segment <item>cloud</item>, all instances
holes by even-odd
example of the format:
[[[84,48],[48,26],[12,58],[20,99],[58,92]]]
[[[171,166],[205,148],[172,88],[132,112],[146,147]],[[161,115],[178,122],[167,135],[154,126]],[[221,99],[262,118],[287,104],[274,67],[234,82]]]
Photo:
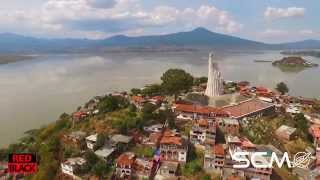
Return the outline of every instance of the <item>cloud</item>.
[[[87,0],[87,2],[91,7],[98,8],[112,8],[116,3],[116,1],[114,0]]]
[[[175,7],[167,6],[157,6],[149,8],[144,7],[140,0],[49,0],[42,5],[41,10],[29,10],[13,12],[0,12],[0,31],[10,31],[20,33],[24,33],[28,32],[32,35],[46,35],[56,37],[77,37],[100,38],[117,34],[135,34],[151,32],[160,27],[168,30],[185,28],[190,29],[200,26],[206,27],[212,30],[224,33],[234,33],[240,31],[243,25],[239,23],[226,11],[221,10],[213,6],[203,5],[197,8],[189,8],[179,9]]]
[[[293,7],[283,8],[267,7],[267,8],[264,13],[264,17],[267,19],[279,19],[284,18],[299,17],[303,17],[305,13],[305,8]]]
[[[284,36],[288,34],[288,31],[284,30],[272,29],[268,29],[264,31],[260,34],[265,37],[270,37],[274,38],[275,37],[279,37]]]
[[[308,39],[316,39],[320,37],[320,33],[314,30],[309,29],[295,30],[274,29],[273,29],[266,29],[266,30],[259,33],[258,32],[258,37],[266,42],[277,42],[292,41],[296,41]]]

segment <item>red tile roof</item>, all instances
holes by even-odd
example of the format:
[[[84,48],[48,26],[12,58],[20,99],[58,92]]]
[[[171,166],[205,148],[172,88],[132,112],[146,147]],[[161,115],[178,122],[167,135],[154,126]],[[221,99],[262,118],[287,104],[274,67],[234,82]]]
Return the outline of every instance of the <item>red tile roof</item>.
[[[226,179],[229,180],[238,180],[242,179],[234,175],[230,176]]]
[[[224,148],[222,144],[216,144],[214,147],[214,153],[217,155],[224,156],[225,154]]]
[[[227,113],[223,111],[223,110],[219,108],[215,108],[206,106],[195,105],[181,104],[176,104],[175,106],[175,110],[178,111],[188,112],[191,113],[208,114],[212,113],[222,115],[227,115]]]
[[[255,99],[250,99],[252,100],[245,101],[240,103],[236,105],[227,106],[223,108],[223,110],[229,113],[232,117],[239,118],[252,113],[269,108],[270,107],[274,106],[273,104],[265,102]]]
[[[320,126],[312,125],[314,126],[311,126],[309,130],[313,137],[316,138],[320,138]]]
[[[138,103],[142,103],[146,101],[144,97],[140,96],[132,96],[131,98],[133,101]]]
[[[86,116],[87,114],[88,113],[81,111],[77,111],[79,112],[75,112],[74,111],[73,116],[77,117]]]
[[[179,145],[179,146],[183,145],[183,139],[181,137],[177,136],[176,135],[176,134],[169,130],[166,130],[163,134],[163,136],[160,141],[160,144],[172,144]]]
[[[209,125],[209,124],[208,120],[204,119],[200,119],[202,120],[198,120],[197,122],[200,126],[204,126],[208,127]]]
[[[135,155],[132,153],[126,152],[128,153],[124,153],[119,156],[116,160],[117,166],[129,166],[133,165],[133,164],[135,160]]]

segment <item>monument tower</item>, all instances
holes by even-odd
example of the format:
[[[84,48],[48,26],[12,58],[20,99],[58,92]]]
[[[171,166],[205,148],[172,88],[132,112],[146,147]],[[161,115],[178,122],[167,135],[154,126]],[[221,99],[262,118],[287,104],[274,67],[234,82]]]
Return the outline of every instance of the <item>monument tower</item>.
[[[217,63],[214,63],[213,60],[214,56],[213,53],[210,53],[209,55],[208,74],[208,78],[206,90],[204,94],[210,97],[214,97],[221,96],[223,93],[223,79],[222,79],[220,71],[219,71]]]

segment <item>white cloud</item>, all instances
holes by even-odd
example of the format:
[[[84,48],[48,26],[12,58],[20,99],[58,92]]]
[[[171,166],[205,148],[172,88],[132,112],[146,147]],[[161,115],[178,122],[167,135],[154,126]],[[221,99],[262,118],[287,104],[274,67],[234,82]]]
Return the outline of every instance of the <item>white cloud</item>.
[[[284,36],[288,34],[288,31],[284,30],[272,29],[267,29],[260,34],[265,37],[270,37],[274,38],[275,37],[279,37]]]
[[[293,7],[283,8],[267,7],[267,8],[264,13],[264,17],[268,19],[278,19],[285,18],[296,17],[300,17],[304,16],[305,12],[305,8]]]
[[[258,38],[266,42],[279,42],[292,41],[296,41],[308,39],[317,39],[320,37],[320,33],[316,31],[310,29],[294,30],[273,29],[272,29],[266,29],[266,30],[261,32],[257,34]]]
[[[199,26],[203,26],[213,30],[225,33],[233,33],[239,31],[243,25],[235,21],[228,12],[218,9],[213,6],[208,6],[204,5],[197,8],[190,8],[180,9],[168,6],[159,6],[148,9],[143,7],[139,0],[50,0],[43,4],[40,10],[29,11],[6,12],[0,12],[0,31],[11,31],[19,33],[24,33],[28,32],[32,35],[47,35],[55,37],[76,37],[99,38],[119,33],[135,34],[144,33],[149,29],[160,27],[164,27],[170,29],[194,28]]]

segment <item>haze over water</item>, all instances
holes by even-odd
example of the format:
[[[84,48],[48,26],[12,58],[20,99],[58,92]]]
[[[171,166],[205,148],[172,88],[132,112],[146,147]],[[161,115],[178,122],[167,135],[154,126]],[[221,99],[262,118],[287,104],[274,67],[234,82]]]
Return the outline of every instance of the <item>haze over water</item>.
[[[0,147],[13,142],[29,129],[38,128],[55,120],[64,112],[70,113],[92,97],[114,91],[128,90],[134,87],[141,87],[148,83],[160,82],[160,78],[163,72],[170,68],[182,68],[196,76],[207,76],[208,51],[198,52],[155,53],[112,53],[98,56],[90,55],[54,55],[42,56],[33,60],[3,65],[0,65],[0,115]],[[278,60],[283,56],[277,51],[266,51],[257,53],[226,53],[217,55],[217,60],[224,79],[237,81],[242,80],[246,80],[258,86],[265,86],[273,88],[277,83],[282,81],[288,84],[291,95],[320,98],[320,68],[311,68],[297,73],[283,72],[279,69],[272,66],[271,63],[257,63],[253,60]],[[320,58],[304,57],[308,60],[320,64]]]

